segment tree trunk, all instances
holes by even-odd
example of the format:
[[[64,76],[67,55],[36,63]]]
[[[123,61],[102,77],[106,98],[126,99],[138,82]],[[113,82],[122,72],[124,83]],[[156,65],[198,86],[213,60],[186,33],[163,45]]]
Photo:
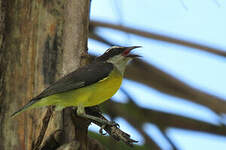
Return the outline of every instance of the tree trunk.
[[[71,108],[67,109],[62,112],[53,113],[53,117],[48,122],[51,112],[49,110],[45,116],[46,108],[40,108],[25,112],[13,119],[9,117],[12,113],[25,104],[33,97],[40,93],[46,87],[57,79],[74,70],[84,63],[81,56],[86,56],[87,50],[87,41],[89,17],[89,0],[22,0],[18,1],[10,0],[0,0],[0,90],[0,150],[26,150],[39,148],[41,143],[47,139],[54,132],[64,130],[64,136],[61,144],[68,143],[75,139],[80,143],[80,149],[86,149],[87,145],[87,129],[89,122],[79,119],[75,124],[71,120]],[[48,131],[42,133],[44,124]],[[44,115],[45,119],[43,120]]]

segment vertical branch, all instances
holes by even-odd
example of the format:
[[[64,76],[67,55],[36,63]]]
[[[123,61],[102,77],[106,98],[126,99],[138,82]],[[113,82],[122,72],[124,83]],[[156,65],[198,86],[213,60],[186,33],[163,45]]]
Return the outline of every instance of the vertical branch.
[[[64,16],[65,20],[64,27],[63,47],[64,51],[63,56],[63,69],[64,73],[68,73],[74,70],[80,66],[81,58],[82,54],[87,52],[88,29],[89,23],[89,0],[68,0],[65,5],[65,9]]]
[[[90,4],[89,0],[66,0],[64,6],[64,19],[63,30],[62,47],[63,51],[60,59],[62,63],[60,67],[59,72],[61,72],[60,76],[62,76],[77,69],[79,66],[84,64],[81,58],[87,54],[88,27],[89,25],[89,8]],[[81,149],[87,149],[87,138],[88,126],[90,122],[84,119],[79,118],[75,116],[76,120],[76,123],[73,122],[71,117],[73,114],[72,108],[67,108],[60,112],[54,112],[52,121],[50,123],[45,139],[48,139],[55,130],[64,130],[64,143],[70,143],[74,140],[78,140]],[[68,144],[69,147],[74,144]],[[42,145],[43,148],[46,145]]]
[[[67,0],[65,6],[65,10],[64,14],[65,20],[64,28],[63,47],[64,51],[63,56],[63,73],[68,73],[76,69],[80,66],[81,62],[81,58],[82,54],[87,53],[88,28],[89,24],[89,0]],[[74,126],[73,121],[72,123],[71,116],[72,112],[71,108],[68,108],[64,110],[64,115],[63,115],[65,135],[70,135],[66,139],[67,142],[71,141],[75,139],[79,141],[82,147],[86,147],[87,143],[87,135],[88,125],[80,126],[86,123],[87,125],[86,120],[82,119],[77,119],[79,120],[75,123],[80,125],[78,126]],[[71,135],[71,134],[74,129],[75,134]]]

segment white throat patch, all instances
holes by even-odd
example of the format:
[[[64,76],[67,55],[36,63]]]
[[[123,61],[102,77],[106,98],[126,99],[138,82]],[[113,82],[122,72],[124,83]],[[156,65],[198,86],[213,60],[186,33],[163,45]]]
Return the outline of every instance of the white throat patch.
[[[130,60],[131,62],[132,58],[121,56],[123,55],[118,55],[116,56],[115,56],[107,60],[107,62],[111,63],[119,70],[122,75],[123,75],[126,67]]]

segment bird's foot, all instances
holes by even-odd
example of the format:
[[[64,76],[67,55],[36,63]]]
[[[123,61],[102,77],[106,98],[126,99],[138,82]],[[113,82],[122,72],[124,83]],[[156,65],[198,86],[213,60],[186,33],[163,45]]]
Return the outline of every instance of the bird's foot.
[[[97,116],[92,116],[85,113],[84,107],[80,106],[78,106],[77,111],[77,115],[84,118],[88,119],[94,122],[99,122],[97,123],[101,124],[101,129],[100,127],[99,133],[102,135],[106,135],[103,133],[103,129],[107,126],[109,126],[113,127],[111,126],[119,127],[119,123],[118,125],[117,123],[113,121],[109,121],[105,119],[96,117]]]
[[[105,120],[103,121],[107,121],[107,123],[102,125],[99,131],[100,134],[102,135],[106,135],[106,133],[103,133],[104,128],[108,125],[109,126],[114,126],[119,128],[120,127],[119,124],[113,121],[109,121]]]
[[[117,123],[113,121],[109,121],[109,124],[108,125],[117,127],[118,128],[121,126]]]
[[[100,129],[99,128],[99,133],[103,136],[107,134],[105,133],[103,133],[103,131],[106,126],[107,125],[102,125]]]

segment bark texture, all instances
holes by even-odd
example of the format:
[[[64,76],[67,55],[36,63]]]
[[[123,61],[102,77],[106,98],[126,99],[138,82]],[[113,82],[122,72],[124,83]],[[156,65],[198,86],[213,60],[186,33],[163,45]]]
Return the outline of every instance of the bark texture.
[[[87,43],[89,12],[89,0],[29,0],[22,0],[18,1],[10,0],[0,0],[0,88],[0,149],[3,150],[25,149],[25,150],[34,148],[44,123],[48,122],[48,115],[45,121],[44,119],[46,108],[35,109],[24,113],[12,120],[9,115],[26,103],[30,99],[38,94],[56,79],[78,68],[83,61],[80,59],[82,55],[86,55],[87,49]],[[55,113],[51,119],[46,132],[43,136],[47,137],[54,131],[62,128],[66,132],[64,138],[67,143],[76,136],[75,131],[78,131],[72,125],[68,114],[71,110],[64,110],[64,113]],[[87,125],[84,130],[87,132]]]

